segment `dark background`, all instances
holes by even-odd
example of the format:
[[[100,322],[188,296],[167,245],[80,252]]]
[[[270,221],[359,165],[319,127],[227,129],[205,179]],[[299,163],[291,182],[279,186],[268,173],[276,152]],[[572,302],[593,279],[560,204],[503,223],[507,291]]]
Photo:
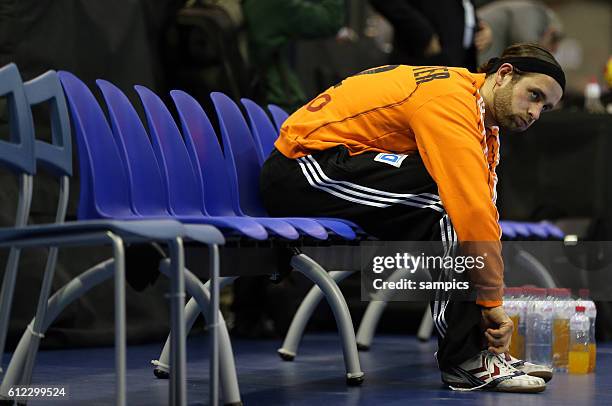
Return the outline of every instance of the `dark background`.
[[[104,78],[118,85],[135,101],[133,84],[145,85],[163,96],[172,88],[182,88],[195,95],[207,106],[207,93],[216,89],[237,97],[247,79],[243,67],[220,62],[235,62],[237,44],[227,40],[227,33],[216,28],[228,22],[220,15],[212,26],[195,28],[177,24],[175,15],[182,5],[180,1],[162,0],[65,1],[1,0],[0,5],[0,66],[10,62],[17,63],[25,81],[51,69],[69,70],[81,78],[94,90],[94,79]],[[503,219],[536,221],[546,219],[557,222],[567,231],[588,239],[612,240],[612,213],[610,143],[612,115],[588,115],[580,110],[580,96],[565,101],[565,110],[547,113],[528,133],[502,135],[498,207]],[[355,43],[341,44],[332,40],[300,43],[294,47],[294,63],[310,95],[358,71],[384,63],[385,55],[374,46],[372,38],[362,37]],[[98,287],[64,311],[48,332],[42,345],[49,347],[111,345],[113,337],[112,281]],[[141,293],[128,287],[128,338],[130,343],[158,340],[167,335],[168,309],[163,294],[167,289],[167,280],[161,278]],[[23,252],[11,318],[9,345],[13,345],[35,312],[38,290],[46,257],[45,250],[28,249]],[[296,273],[278,285],[266,288],[266,309],[276,323],[276,331],[284,331],[300,301],[311,285]],[[106,248],[61,249],[54,289],[61,287],[75,275],[111,255]],[[425,303],[389,303],[380,325],[380,331],[414,333],[418,326]],[[36,176],[31,223],[53,221],[58,186],[44,173]],[[17,196],[16,180],[10,173],[0,170],[0,225],[7,226],[13,223]],[[360,300],[360,277],[356,275],[341,285],[357,326],[367,303]],[[336,329],[330,312],[323,303],[308,328],[317,329]],[[348,21],[358,31],[364,27],[364,7],[353,7]],[[71,184],[69,219],[75,219],[78,198],[78,173]],[[189,266],[203,278],[205,253],[190,253]],[[38,138],[48,137],[46,111],[35,111]],[[603,304],[599,319],[600,337],[606,337],[612,324]],[[6,109],[0,100],[0,137],[8,136]],[[5,264],[7,253],[5,249],[0,254],[0,264]],[[255,257],[248,257],[244,266],[254,266]],[[143,267],[136,272],[151,272]]]

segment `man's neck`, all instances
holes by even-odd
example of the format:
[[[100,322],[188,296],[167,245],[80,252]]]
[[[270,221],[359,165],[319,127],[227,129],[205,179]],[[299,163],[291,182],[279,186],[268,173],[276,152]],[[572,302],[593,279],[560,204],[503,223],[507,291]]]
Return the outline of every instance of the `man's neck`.
[[[498,126],[497,121],[493,115],[493,110],[494,94],[493,89],[495,85],[494,76],[492,75],[485,79],[484,83],[480,90],[480,94],[483,99],[485,106],[485,127],[489,127]]]

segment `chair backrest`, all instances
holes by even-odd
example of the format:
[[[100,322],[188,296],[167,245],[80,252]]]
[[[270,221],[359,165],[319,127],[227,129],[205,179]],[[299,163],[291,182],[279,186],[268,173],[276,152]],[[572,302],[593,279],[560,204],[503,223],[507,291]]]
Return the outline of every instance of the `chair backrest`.
[[[505,221],[499,221],[499,224],[502,230],[502,237],[505,239],[515,239],[517,235],[516,231],[515,231],[513,226],[512,223]]]
[[[259,187],[260,166],[255,145],[248,126],[238,106],[225,93],[213,92],[211,96],[218,117],[226,164],[232,185],[234,209],[237,213],[258,216],[266,216],[265,211],[261,202]]]
[[[270,112],[272,116],[274,123],[278,132],[280,129],[285,120],[289,117],[289,114],[279,106],[272,104],[268,104],[268,109]]]
[[[80,178],[80,198],[78,212],[78,219],[109,218],[120,218],[133,217],[130,200],[128,178],[121,160],[118,148],[113,139],[112,133],[107,121],[96,99],[85,84],[70,72],[60,71],[58,74],[67,98],[77,143]]]
[[[246,98],[242,98],[241,101],[244,106],[248,116],[251,130],[257,149],[259,159],[262,166],[274,147],[274,143],[278,136],[278,131],[270,120],[263,108],[261,107],[251,100]]]
[[[101,91],[107,105],[114,139],[124,159],[125,167],[130,181],[133,211],[141,215],[152,216],[168,215],[168,194],[163,181],[162,174],[149,137],[137,112],[125,94],[110,82],[103,80],[97,80],[96,82]]]
[[[540,223],[547,231],[548,232],[551,239],[562,240],[564,239],[565,235],[563,231],[558,227],[546,221],[544,221]]]
[[[200,175],[199,179],[202,184],[206,209],[212,215],[236,215],[233,208],[231,190],[229,182],[229,175],[217,136],[208,117],[197,100],[185,92],[173,89],[170,93],[177,108],[182,128],[185,143],[194,166]]]
[[[202,189],[192,164],[179,130],[171,114],[163,102],[157,95],[147,88],[142,86],[134,86],[143,104],[155,154],[160,167],[168,195],[169,211],[177,215],[202,215],[206,213],[204,205]]]
[[[56,72],[51,70],[25,83],[24,88],[28,103],[32,105],[49,102],[51,131],[51,143],[36,138],[34,147],[36,163],[40,165],[56,176],[72,176],[72,146],[69,115],[63,90]]]
[[[537,239],[545,240],[549,238],[550,236],[547,230],[543,225],[537,223],[527,222],[529,223],[525,223],[525,225],[532,235]]]
[[[6,96],[9,113],[10,127],[10,136],[8,140],[0,140],[0,162],[10,170],[16,173],[23,173],[31,175],[35,174],[36,168],[34,154],[34,135],[30,109],[25,94],[21,77],[15,64],[12,63],[0,68],[0,96]]]
[[[516,234],[518,239],[529,239],[532,235],[528,228],[524,223],[516,221],[506,221],[507,225],[508,224],[512,226]]]

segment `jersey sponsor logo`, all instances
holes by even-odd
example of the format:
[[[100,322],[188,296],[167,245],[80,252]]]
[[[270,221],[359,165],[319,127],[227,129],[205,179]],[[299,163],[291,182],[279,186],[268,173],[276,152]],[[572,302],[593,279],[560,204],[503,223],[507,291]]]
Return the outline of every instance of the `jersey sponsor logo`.
[[[408,155],[397,154],[385,153],[379,153],[374,159],[374,161],[385,163],[394,166],[398,168],[400,167],[403,161]]]

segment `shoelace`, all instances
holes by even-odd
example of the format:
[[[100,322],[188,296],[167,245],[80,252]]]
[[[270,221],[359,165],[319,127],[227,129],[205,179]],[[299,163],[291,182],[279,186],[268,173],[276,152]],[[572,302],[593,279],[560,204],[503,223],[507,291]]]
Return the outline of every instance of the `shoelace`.
[[[499,355],[489,352],[488,352],[486,357],[484,361],[485,367],[488,373],[488,377],[489,381],[475,387],[469,388],[460,388],[449,385],[449,388],[455,391],[472,391],[480,389],[484,387],[489,384],[492,378],[491,371],[489,367],[493,358],[497,358],[501,363],[503,368],[500,368],[500,372],[504,372],[509,373],[515,368],[510,365],[505,359],[506,358]]]

